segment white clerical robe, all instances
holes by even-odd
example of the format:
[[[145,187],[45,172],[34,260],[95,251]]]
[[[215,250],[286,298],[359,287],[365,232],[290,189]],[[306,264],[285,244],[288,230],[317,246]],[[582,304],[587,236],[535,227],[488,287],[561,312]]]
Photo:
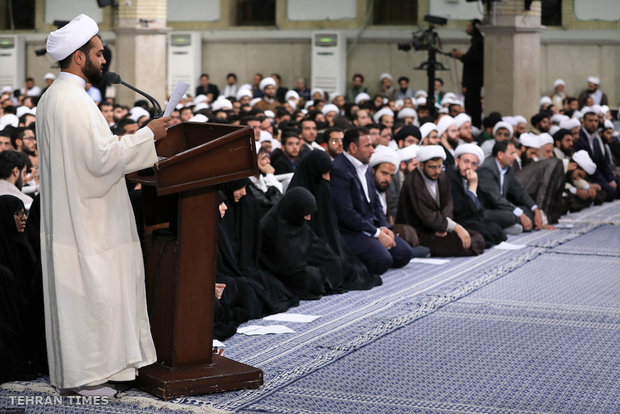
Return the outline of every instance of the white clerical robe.
[[[39,101],[36,125],[39,150],[41,185],[41,242],[47,347],[51,384],[60,388],[70,388],[112,380],[134,379],[136,369],[157,361],[147,314],[142,253],[124,175],[154,165],[157,161],[152,131],[145,127],[120,139],[112,134],[102,114],[85,90],[83,80],[76,76],[62,72]]]

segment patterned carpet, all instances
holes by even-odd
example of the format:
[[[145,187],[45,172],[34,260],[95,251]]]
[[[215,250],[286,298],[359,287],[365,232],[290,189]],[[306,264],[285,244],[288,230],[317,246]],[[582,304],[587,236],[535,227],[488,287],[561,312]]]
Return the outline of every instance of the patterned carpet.
[[[282,323],[297,331],[293,334],[261,336],[236,335],[226,342],[226,356],[263,369],[266,383],[260,389],[184,398],[165,403],[132,388],[106,406],[105,412],[206,412],[217,408],[234,412],[317,413],[620,413],[620,205],[619,201],[563,218],[570,228],[524,234],[510,238],[508,242],[526,245],[521,251],[491,249],[478,257],[453,259],[441,266],[413,263],[403,269],[386,273],[383,286],[364,292],[353,292],[304,303],[290,311],[322,316],[308,324]],[[33,383],[11,383],[0,388],[0,407],[12,408],[8,397],[19,395],[50,395],[44,379]],[[100,412],[102,407],[64,406],[65,412]],[[27,412],[58,412],[59,407],[27,406]],[[272,324],[261,320],[250,324]]]

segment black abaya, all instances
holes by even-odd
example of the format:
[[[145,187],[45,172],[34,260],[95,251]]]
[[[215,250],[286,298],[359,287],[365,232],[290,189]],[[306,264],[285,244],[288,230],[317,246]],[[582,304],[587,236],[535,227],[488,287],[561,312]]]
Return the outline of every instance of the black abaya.
[[[222,221],[220,234],[226,234],[220,238],[226,241],[227,247],[218,249],[218,253],[226,260],[221,263],[228,263],[227,269],[230,273],[239,274],[262,285],[268,301],[268,306],[265,310],[266,314],[285,312],[289,307],[298,305],[299,299],[283,285],[281,281],[268,271],[259,266],[260,240],[259,229],[260,221],[258,217],[258,208],[250,193],[241,198],[238,202],[234,202],[234,191],[243,188],[249,184],[250,180],[248,178],[225,183],[221,187],[228,209]],[[229,270],[234,267],[234,272]],[[223,246],[220,242],[219,247]]]
[[[328,292],[332,292],[342,284],[342,272],[339,258],[333,252],[325,242],[317,237],[306,222],[305,216],[314,213],[317,207],[313,196],[306,188],[299,187],[289,191],[277,205],[273,207],[261,221],[261,238],[262,242],[261,257],[261,263],[272,272],[292,291],[303,299],[318,299],[322,295]]]
[[[317,205],[317,211],[313,214],[309,224],[311,228],[318,237],[327,243],[330,248],[340,258],[343,275],[343,288],[349,290],[362,290],[369,289],[382,283],[380,275],[371,275],[366,267],[346,245],[341,236],[338,228],[338,224],[331,193],[331,188],[328,181],[323,178],[323,174],[331,171],[333,164],[329,156],[325,152],[318,150],[310,153],[301,161],[288,187],[288,192],[297,187],[303,187],[310,191],[315,198]]]

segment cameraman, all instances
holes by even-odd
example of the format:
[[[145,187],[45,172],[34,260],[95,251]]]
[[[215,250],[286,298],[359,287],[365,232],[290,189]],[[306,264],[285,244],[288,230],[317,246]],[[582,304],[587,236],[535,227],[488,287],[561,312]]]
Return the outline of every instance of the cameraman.
[[[459,59],[463,62],[462,86],[465,99],[465,108],[467,113],[471,116],[473,125],[480,128],[482,108],[481,103],[481,89],[483,85],[484,40],[479,28],[481,21],[478,19],[473,19],[467,24],[466,32],[472,37],[469,50],[465,53],[459,50],[454,49],[451,53],[452,57]]]

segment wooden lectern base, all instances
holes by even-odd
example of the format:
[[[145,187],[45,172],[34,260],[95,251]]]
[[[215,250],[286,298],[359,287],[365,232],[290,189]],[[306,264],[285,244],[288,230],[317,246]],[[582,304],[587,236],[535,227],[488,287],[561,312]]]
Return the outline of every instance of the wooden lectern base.
[[[249,388],[259,388],[263,383],[263,374],[262,370],[252,367],[218,355],[213,355],[211,364],[171,368],[160,363],[156,363],[140,369],[136,381],[137,386],[141,389],[165,400],[191,395],[197,395]]]

